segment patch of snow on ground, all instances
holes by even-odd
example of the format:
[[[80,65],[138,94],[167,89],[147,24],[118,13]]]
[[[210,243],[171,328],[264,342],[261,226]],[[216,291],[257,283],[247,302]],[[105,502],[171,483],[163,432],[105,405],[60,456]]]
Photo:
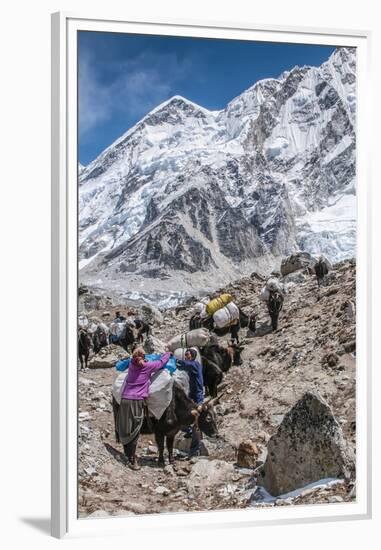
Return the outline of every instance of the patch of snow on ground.
[[[263,486],[258,486],[254,494],[254,499],[255,503],[259,502],[266,503],[270,503],[274,502],[279,499],[284,500],[290,498],[294,498],[298,496],[308,489],[315,488],[315,489],[322,488],[328,488],[338,483],[342,483],[342,480],[337,478],[325,478],[311,483],[305,486],[294,490],[285,494],[277,496],[272,496]]]

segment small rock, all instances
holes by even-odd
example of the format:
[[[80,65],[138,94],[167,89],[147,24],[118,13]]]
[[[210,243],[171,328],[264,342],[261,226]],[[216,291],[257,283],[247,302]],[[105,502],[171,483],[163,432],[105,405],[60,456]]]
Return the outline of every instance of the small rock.
[[[134,513],[135,514],[142,514],[147,513],[147,510],[145,505],[141,503],[137,502],[129,502],[124,504],[128,509],[130,511]]]
[[[240,475],[239,474],[239,478],[241,478],[241,476],[249,476],[253,475],[253,472],[251,468],[242,468],[238,467],[237,470],[237,471]]]
[[[188,476],[189,475],[189,471],[188,471],[184,469],[181,469],[176,471],[177,476],[182,477]]]
[[[160,495],[167,496],[170,494],[170,490],[167,488],[163,486],[159,486],[155,488],[154,492]]]
[[[332,353],[332,352],[323,356],[321,361],[322,365],[326,367],[327,366],[331,368],[335,367],[339,362],[339,357],[336,353]]]
[[[252,440],[248,439],[240,443],[238,448],[237,463],[239,467],[246,468],[255,468],[259,452],[256,444]]]
[[[256,438],[259,440],[265,443],[268,443],[269,439],[270,441],[270,436],[267,432],[263,431],[259,431],[258,433],[257,431]]]
[[[289,498],[283,499],[278,499],[275,501],[275,505],[278,506],[284,506],[291,505],[293,504],[293,500],[290,496]]]
[[[341,496],[335,495],[328,498],[328,500],[329,503],[337,503],[344,502],[344,500]]]

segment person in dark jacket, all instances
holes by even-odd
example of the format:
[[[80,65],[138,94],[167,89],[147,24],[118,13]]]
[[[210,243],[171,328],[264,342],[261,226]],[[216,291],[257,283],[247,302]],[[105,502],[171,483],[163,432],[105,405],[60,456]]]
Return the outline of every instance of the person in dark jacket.
[[[122,315],[121,314],[118,310],[115,314],[115,317],[114,322],[121,322],[126,321],[126,317]]]
[[[197,354],[196,350],[190,348],[185,351],[185,360],[179,360],[178,363],[179,367],[188,373],[190,385],[189,396],[198,406],[203,404],[204,398],[204,384],[203,380],[202,367],[198,361],[196,360]],[[197,426],[193,425],[186,434],[192,438],[190,450],[190,457],[196,456],[200,456],[200,442],[201,434]]]

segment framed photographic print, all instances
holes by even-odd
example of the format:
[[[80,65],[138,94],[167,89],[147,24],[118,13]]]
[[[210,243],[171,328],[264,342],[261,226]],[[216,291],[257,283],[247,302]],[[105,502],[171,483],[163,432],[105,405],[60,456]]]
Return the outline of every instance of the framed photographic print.
[[[263,27],[229,23],[103,19],[59,13],[52,16],[52,208],[53,299],[52,394],[52,532],[54,536],[117,533],[155,527],[235,526],[370,517],[371,479],[370,454],[370,292],[368,136],[369,33],[360,31]]]

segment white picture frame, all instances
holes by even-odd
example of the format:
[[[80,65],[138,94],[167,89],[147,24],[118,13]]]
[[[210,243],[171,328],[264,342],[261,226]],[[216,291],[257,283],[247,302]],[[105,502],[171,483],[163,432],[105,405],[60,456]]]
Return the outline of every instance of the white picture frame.
[[[61,538],[65,536],[93,536],[97,534],[124,534],[132,530],[155,529],[183,528],[260,525],[288,523],[364,519],[371,517],[371,388],[370,295],[371,290],[370,215],[370,185],[368,124],[370,120],[368,94],[370,75],[370,33],[366,31],[329,29],[256,26],[240,23],[216,23],[207,21],[127,20],[111,16],[104,17],[55,12],[52,16],[52,513],[52,535]],[[352,46],[357,48],[357,94],[358,98],[357,119],[357,349],[357,502],[322,505],[192,513],[166,514],[158,516],[134,516],[99,519],[77,519],[77,352],[76,348],[77,304],[77,41],[78,30],[89,30],[219,38],[242,39],[282,42]]]

